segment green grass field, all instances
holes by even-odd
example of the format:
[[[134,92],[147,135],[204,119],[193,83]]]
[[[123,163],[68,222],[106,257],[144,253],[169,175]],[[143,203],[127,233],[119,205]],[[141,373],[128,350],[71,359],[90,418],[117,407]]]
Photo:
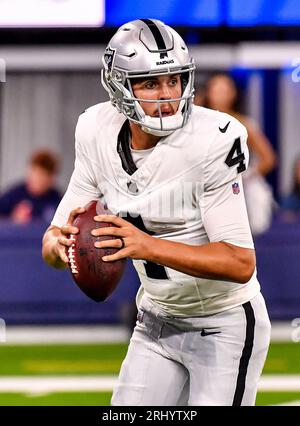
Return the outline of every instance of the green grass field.
[[[73,375],[114,374],[118,374],[122,360],[125,356],[127,349],[127,344],[79,344],[75,345],[41,345],[17,346],[2,345],[0,352],[0,376],[23,375]]]
[[[27,379],[40,379],[41,384],[46,378],[57,378],[61,379],[74,376],[83,378],[102,377],[115,377],[118,373],[122,360],[126,354],[127,344],[80,344],[75,345],[41,345],[19,346],[1,345],[0,356],[0,405],[70,405],[85,405],[102,406],[109,405],[112,390],[98,391],[60,391],[38,392],[29,390],[20,392],[5,391],[1,387],[1,380],[20,376]],[[270,348],[263,375],[289,375],[300,374],[300,344],[292,343],[273,343]],[[259,392],[257,399],[257,405],[270,405],[300,401],[300,390],[296,392],[289,391],[283,392],[270,391],[266,392]]]
[[[0,393],[0,406],[109,406],[110,404],[111,392],[84,392],[86,393],[74,392],[64,393],[56,392],[58,393],[53,393],[43,396],[27,396],[23,394],[15,393]],[[256,405],[262,406],[286,403],[300,400],[300,392],[264,392],[258,394]]]
[[[57,393],[52,393],[42,396],[30,396],[19,393],[0,393],[0,406],[110,406],[111,392],[67,392],[69,393],[61,392],[55,392]]]

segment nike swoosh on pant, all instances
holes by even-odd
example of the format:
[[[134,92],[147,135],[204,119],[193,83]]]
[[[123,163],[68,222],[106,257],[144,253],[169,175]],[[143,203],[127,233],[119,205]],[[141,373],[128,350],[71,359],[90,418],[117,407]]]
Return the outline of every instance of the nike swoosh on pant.
[[[216,334],[222,333],[220,331],[212,332],[207,332],[204,330],[201,331],[201,336],[206,336]]]

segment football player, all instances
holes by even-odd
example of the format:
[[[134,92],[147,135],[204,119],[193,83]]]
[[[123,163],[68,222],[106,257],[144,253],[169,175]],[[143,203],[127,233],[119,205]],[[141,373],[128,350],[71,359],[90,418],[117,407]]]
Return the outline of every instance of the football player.
[[[116,247],[120,250],[113,255],[103,257],[103,261],[108,262],[127,257],[132,259],[141,281],[137,297],[138,318],[112,399],[112,405],[254,405],[258,382],[266,358],[270,336],[270,323],[256,274],[254,249],[245,206],[241,174],[248,166],[247,131],[233,116],[193,105],[194,63],[182,38],[171,28],[158,20],[140,19],[121,26],[110,42],[103,56],[102,82],[110,97],[110,101],[93,106],[80,116],[76,130],[76,157],[75,168],[65,195],[44,237],[43,257],[53,267],[67,267],[68,261],[64,249],[71,244],[66,235],[79,232],[72,224],[74,217],[84,211],[83,206],[95,198],[106,203],[115,216],[96,216],[95,221],[111,222],[116,226],[92,230],[93,236],[112,235],[120,238],[94,243],[97,248]]]

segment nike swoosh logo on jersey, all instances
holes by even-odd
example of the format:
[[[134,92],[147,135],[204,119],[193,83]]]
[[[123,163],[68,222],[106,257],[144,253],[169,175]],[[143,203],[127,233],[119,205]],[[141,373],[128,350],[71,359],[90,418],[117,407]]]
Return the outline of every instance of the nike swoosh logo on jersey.
[[[229,121],[224,128],[219,127],[220,132],[225,133],[227,130],[230,123],[230,121]]]
[[[222,333],[220,331],[210,332],[206,332],[205,329],[202,329],[201,334],[201,336],[206,336],[216,334]]]

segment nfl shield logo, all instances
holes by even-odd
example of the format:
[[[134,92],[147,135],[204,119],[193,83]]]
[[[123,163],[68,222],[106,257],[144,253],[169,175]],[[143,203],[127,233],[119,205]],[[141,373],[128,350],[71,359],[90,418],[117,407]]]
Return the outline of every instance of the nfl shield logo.
[[[240,192],[239,184],[237,182],[232,184],[232,188],[233,194],[238,195]]]

